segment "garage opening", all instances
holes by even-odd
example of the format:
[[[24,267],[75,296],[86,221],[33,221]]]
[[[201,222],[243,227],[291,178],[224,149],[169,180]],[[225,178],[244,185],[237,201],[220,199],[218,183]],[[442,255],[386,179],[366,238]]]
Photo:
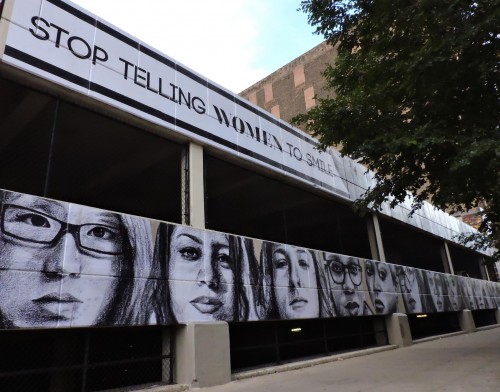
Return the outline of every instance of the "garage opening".
[[[441,251],[442,241],[428,234],[398,222],[385,218],[379,218],[385,254],[387,262],[423,269],[440,272],[445,272]]]
[[[39,392],[60,391],[77,392],[94,391],[153,383],[172,383],[172,374],[173,358],[170,353],[171,341],[165,342],[165,331],[158,327],[137,327],[135,328],[116,328],[57,330],[0,331],[0,390],[4,392],[8,391]]]
[[[359,216],[348,205],[336,200],[320,196],[312,193],[205,154],[204,160],[206,197],[206,227],[214,230],[314,249],[366,258],[371,258],[366,219]]]
[[[479,310],[472,310],[472,313],[475,325],[478,328],[497,324],[497,321],[494,309],[483,309]]]
[[[440,313],[418,314],[409,314],[408,317],[409,324],[413,340],[415,340],[433,336],[456,332],[460,331],[460,327],[457,312],[444,312]]]
[[[0,80],[0,188],[134,215],[180,223],[182,218],[181,199],[181,169],[184,146],[151,133],[62,100],[4,79]]]
[[[354,350],[377,346],[388,345],[388,340],[383,317],[352,317],[350,318],[314,319],[304,320],[293,320],[266,322],[231,323],[229,326],[231,354],[231,367],[233,372],[268,366],[278,365],[298,360],[302,360]]]

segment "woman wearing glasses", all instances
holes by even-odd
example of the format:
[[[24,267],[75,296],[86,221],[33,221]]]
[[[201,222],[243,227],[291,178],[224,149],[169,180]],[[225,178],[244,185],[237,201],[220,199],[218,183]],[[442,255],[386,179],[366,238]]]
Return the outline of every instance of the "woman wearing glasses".
[[[1,230],[0,235],[0,328],[27,327],[56,327],[141,324],[148,322],[150,314],[141,303],[142,298],[149,295],[145,292],[145,278],[149,276],[152,257],[149,221],[78,205],[50,200],[23,194],[2,192]]]
[[[362,268],[360,259],[356,257],[336,254],[324,253],[323,255],[325,263],[334,310],[337,316],[356,316],[363,315],[367,310],[365,304],[365,296],[362,286]]]
[[[390,314],[397,311],[398,295],[396,288],[396,278],[393,273],[390,264],[386,263],[369,260],[366,260],[365,265],[365,271],[368,289],[373,306],[376,314]]]
[[[267,319],[289,319],[326,317],[332,315],[326,291],[326,280],[322,269],[318,262],[317,253],[307,248],[268,242],[264,242],[261,251],[261,260],[260,265],[264,282],[264,306],[262,318]]]

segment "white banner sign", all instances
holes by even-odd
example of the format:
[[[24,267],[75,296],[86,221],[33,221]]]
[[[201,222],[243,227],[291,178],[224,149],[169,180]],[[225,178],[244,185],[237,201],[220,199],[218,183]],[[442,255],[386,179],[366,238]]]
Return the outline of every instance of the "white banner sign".
[[[77,6],[69,2],[57,0],[19,0],[6,2],[0,25],[3,39],[2,61],[158,124],[162,125],[197,141],[211,146],[343,197],[350,197],[346,180],[342,178],[343,164],[339,155],[331,151],[323,153],[316,150],[317,141],[238,96],[226,90]]]

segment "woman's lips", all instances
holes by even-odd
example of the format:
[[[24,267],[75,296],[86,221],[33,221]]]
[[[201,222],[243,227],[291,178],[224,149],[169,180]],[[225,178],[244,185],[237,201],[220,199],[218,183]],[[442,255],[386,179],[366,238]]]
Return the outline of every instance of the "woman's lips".
[[[295,311],[299,310],[303,308],[307,305],[308,302],[309,301],[302,297],[294,297],[290,302],[289,304],[291,308]]]
[[[357,302],[353,301],[350,301],[346,303],[345,308],[351,315],[356,314],[359,310],[359,305]]]
[[[375,301],[375,306],[377,313],[381,313],[385,310],[385,306],[383,302],[379,299],[378,299],[376,300]]]
[[[83,303],[79,299],[68,293],[58,294],[60,293],[51,293],[38,298],[37,298],[31,301],[38,304],[42,304],[63,303]]]
[[[63,293],[61,294],[54,292],[32,300],[32,302],[38,306],[39,316],[56,320],[67,320],[71,318],[71,314],[73,313],[75,305],[82,303],[82,301],[68,293]]]
[[[200,313],[209,314],[214,313],[220,309],[223,305],[221,301],[213,297],[205,296],[200,296],[190,301],[191,305],[195,307]]]

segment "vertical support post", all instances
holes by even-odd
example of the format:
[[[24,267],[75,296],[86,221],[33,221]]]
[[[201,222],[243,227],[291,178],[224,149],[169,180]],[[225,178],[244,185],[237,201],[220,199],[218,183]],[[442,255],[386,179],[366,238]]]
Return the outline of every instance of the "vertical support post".
[[[385,320],[389,342],[390,344],[397,345],[400,347],[412,346],[413,342],[412,337],[407,315],[402,313],[394,313],[385,317]]]
[[[449,250],[448,243],[445,241],[443,241],[442,244],[440,251],[441,252],[441,256],[445,272],[451,274],[455,274]]]
[[[175,348],[175,383],[187,384],[194,388],[208,387],[227,383],[231,381],[229,328],[227,322],[196,322],[185,325],[181,325],[176,329]]]
[[[368,234],[372,259],[385,262],[386,261],[385,254],[383,246],[382,237],[377,214],[371,214],[367,221],[368,230]]]
[[[479,262],[479,267],[481,274],[483,280],[489,280],[489,276],[485,263],[484,257],[479,257],[478,264]]]
[[[189,143],[187,151],[187,156],[183,163],[183,193],[184,197],[183,206],[183,223],[201,229],[205,229],[205,209],[204,174],[203,147],[194,143]]]
[[[471,310],[466,309],[461,311],[458,315],[459,319],[459,323],[461,330],[468,333],[475,332],[476,328],[475,324]]]

